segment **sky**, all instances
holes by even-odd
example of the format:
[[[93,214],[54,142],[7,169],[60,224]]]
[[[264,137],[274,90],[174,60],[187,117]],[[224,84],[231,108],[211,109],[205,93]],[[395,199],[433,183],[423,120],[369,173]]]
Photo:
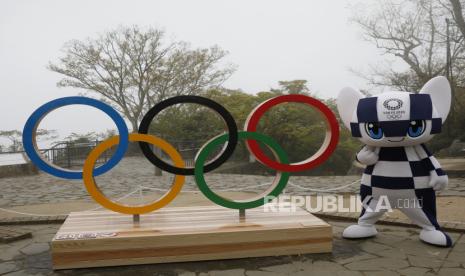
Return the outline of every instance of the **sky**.
[[[322,98],[336,97],[339,90],[346,86],[367,88],[366,81],[354,75],[349,69],[363,70],[385,58],[375,47],[362,39],[361,29],[349,20],[352,14],[351,5],[358,1],[340,0],[325,1],[307,0],[298,1],[246,0],[223,1],[213,0],[146,0],[106,0],[42,1],[2,0],[0,7],[0,130],[22,129],[27,118],[37,107],[53,99],[66,96],[77,95],[83,91],[73,88],[59,88],[55,85],[61,76],[46,69],[47,64],[63,55],[62,48],[65,42],[74,39],[85,39],[122,25],[150,26],[164,29],[170,39],[181,40],[191,43],[192,47],[206,47],[217,45],[230,53],[224,61],[237,65],[237,71],[223,84],[226,88],[243,90],[248,93],[254,93],[276,87],[279,80],[307,79],[311,90]],[[114,128],[114,123],[101,112],[85,106],[71,106],[53,111],[43,119],[40,128],[56,129],[62,138],[72,132],[84,133],[94,131],[99,132]]]

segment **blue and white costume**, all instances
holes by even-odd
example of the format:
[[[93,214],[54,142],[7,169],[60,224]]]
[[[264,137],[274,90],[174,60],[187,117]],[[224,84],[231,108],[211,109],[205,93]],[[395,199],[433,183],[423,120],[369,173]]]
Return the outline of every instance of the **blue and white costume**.
[[[375,236],[377,232],[374,224],[386,211],[388,207],[397,208],[422,228],[420,239],[428,243],[441,246],[451,246],[452,242],[449,236],[441,230],[436,217],[435,191],[445,189],[448,179],[435,157],[429,152],[424,144],[441,131],[441,127],[447,116],[450,108],[451,96],[449,82],[443,77],[436,77],[429,81],[418,94],[403,92],[389,92],[370,97],[366,97],[354,89],[346,88],[339,93],[337,104],[341,118],[344,123],[351,131],[353,136],[359,138],[365,145],[356,158],[359,162],[367,166],[362,176],[360,192],[364,206],[357,225],[350,226],[343,231],[343,238],[363,238]]]

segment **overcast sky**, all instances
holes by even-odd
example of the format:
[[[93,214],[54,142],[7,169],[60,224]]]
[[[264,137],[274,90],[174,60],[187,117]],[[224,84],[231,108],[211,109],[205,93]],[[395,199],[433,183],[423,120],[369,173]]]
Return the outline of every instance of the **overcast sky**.
[[[359,27],[349,22],[351,11],[348,0],[316,1],[305,0],[299,1],[242,0],[226,1],[210,0],[118,1],[112,0],[38,1],[2,0],[0,4],[0,77],[1,109],[0,130],[21,129],[28,116],[40,105],[55,98],[77,94],[82,91],[73,88],[57,88],[56,83],[61,76],[46,69],[47,62],[56,60],[65,42],[74,39],[84,39],[121,25],[134,25],[162,27],[172,38],[189,42],[195,47],[207,47],[215,44],[230,52],[225,61],[236,64],[238,69],[223,86],[254,93],[276,87],[279,80],[308,79],[311,89],[323,97],[335,97],[340,89],[345,86],[367,88],[365,81],[353,75],[348,68],[367,69],[368,65],[384,59],[374,46],[362,40]],[[71,132],[103,131],[115,126],[103,113],[86,107],[73,106],[60,109],[47,116],[39,127],[59,130],[62,137]]]

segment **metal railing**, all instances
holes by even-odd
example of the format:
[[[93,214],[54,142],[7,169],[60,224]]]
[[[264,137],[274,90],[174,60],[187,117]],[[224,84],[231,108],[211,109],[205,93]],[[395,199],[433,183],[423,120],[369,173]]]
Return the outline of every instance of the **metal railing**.
[[[42,158],[57,166],[65,168],[82,167],[86,158],[93,149],[102,141],[98,140],[82,143],[74,141],[63,141],[55,144],[49,148],[39,149]],[[195,162],[195,156],[200,148],[199,145],[199,141],[173,141],[172,145],[176,148],[183,158],[186,167],[193,167]],[[116,145],[107,150],[97,159],[96,164],[101,164],[106,163],[116,150]],[[170,164],[170,157],[166,155],[163,151],[158,148],[151,146],[151,147],[155,154]],[[140,154],[137,146],[127,151],[127,155],[136,155]],[[0,152],[1,155],[6,154],[22,154],[27,159],[24,151],[16,151],[14,152]],[[219,148],[210,154],[209,159],[218,154],[223,149]]]
[[[56,144],[52,147],[47,149],[41,149],[40,151],[44,158],[50,162],[60,167],[69,168],[78,166],[82,166],[89,153],[94,149],[97,144],[101,142],[97,140],[96,141],[84,143],[68,142],[61,142]],[[96,164],[104,163],[111,157],[114,152],[114,148],[110,148],[110,149],[106,151],[97,159]]]

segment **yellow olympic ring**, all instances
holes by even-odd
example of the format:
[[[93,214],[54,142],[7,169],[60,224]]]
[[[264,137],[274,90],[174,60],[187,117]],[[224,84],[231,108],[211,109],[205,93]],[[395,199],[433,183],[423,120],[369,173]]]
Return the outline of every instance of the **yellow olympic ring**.
[[[119,136],[113,136],[96,146],[90,153],[84,163],[83,170],[83,181],[88,192],[94,200],[104,207],[113,211],[132,215],[148,213],[161,208],[170,203],[177,195],[181,190],[185,180],[185,175],[175,175],[171,189],[157,201],[147,205],[141,206],[127,206],[116,203],[108,199],[100,190],[97,186],[93,177],[93,172],[96,161],[104,151],[113,146],[119,144]],[[150,135],[135,133],[131,133],[129,136],[129,141],[143,141],[154,145],[160,148],[169,155],[176,167],[184,168],[184,162],[181,156],[175,148],[163,139]]]

